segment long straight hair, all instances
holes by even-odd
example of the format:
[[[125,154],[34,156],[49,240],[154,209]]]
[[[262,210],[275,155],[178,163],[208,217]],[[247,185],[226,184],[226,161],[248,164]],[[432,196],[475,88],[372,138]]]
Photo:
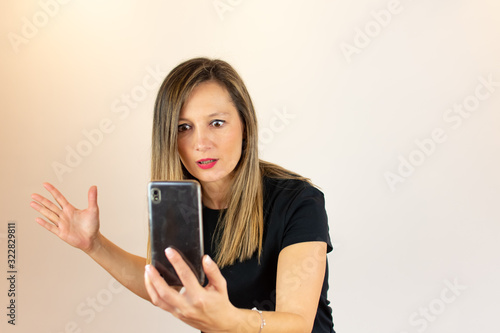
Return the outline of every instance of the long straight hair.
[[[263,208],[262,179],[259,165],[258,150],[257,120],[254,108],[248,92],[242,80],[236,71],[227,63],[221,60],[213,60],[205,58],[196,58],[181,63],[170,72],[160,87],[155,104],[152,137],[152,149],[151,180],[172,180],[195,179],[182,164],[178,150],[178,118],[184,103],[195,87],[204,82],[214,81],[222,85],[228,92],[243,124],[242,155],[233,173],[233,181],[226,198],[227,208],[225,215],[219,221],[216,233],[217,254],[215,258],[218,265],[222,267],[233,264],[237,260],[242,261],[251,257],[257,250],[259,258],[262,250],[263,226]]]
[[[220,268],[230,265],[237,261],[243,261],[252,257],[256,251],[259,259],[262,252],[262,244],[264,228],[263,213],[263,186],[262,177],[292,179],[298,179],[311,183],[308,179],[274,164],[259,160],[258,155],[258,128],[256,114],[249,94],[242,79],[229,64],[221,60],[213,60],[205,58],[196,58],[181,63],[170,72],[160,87],[155,104],[152,137],[151,181],[195,179],[182,164],[178,150],[178,120],[181,109],[195,87],[204,82],[211,81],[219,83],[227,90],[243,124],[242,154],[238,163],[233,172],[232,183],[225,199],[227,206],[226,212],[218,221],[216,231],[216,255],[215,260]],[[148,263],[152,257],[148,245]]]

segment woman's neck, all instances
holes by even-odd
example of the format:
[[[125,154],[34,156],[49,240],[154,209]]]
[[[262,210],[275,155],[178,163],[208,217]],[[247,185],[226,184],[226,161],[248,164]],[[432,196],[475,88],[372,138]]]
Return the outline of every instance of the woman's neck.
[[[227,193],[228,193],[230,187],[230,183],[222,183],[209,182],[207,183],[202,183],[202,197],[203,205],[211,209],[221,210],[227,208],[228,203],[227,201],[228,197]]]

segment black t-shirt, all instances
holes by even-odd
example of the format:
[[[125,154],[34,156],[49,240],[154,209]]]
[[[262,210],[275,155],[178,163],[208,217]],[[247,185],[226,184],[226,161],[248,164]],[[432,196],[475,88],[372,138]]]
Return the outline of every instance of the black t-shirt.
[[[262,255],[258,264],[257,253],[251,258],[243,262],[238,261],[233,265],[224,267],[221,271],[227,282],[229,299],[235,307],[250,309],[256,306],[259,310],[268,311],[274,311],[276,299],[276,281],[278,257],[281,250],[292,244],[311,241],[322,241],[327,243],[327,253],[332,250],[323,193],[308,183],[298,180],[291,180],[264,178],[264,230]],[[327,298],[328,284],[328,266],[327,266],[313,329],[312,333],[334,333],[333,327],[332,312]],[[219,216],[221,212],[204,207],[203,212],[205,253],[214,258],[216,253],[216,245],[212,240]]]

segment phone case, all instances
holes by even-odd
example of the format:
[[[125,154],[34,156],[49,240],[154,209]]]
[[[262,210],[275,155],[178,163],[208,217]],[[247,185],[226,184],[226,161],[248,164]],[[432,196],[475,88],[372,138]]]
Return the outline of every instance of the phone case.
[[[204,284],[204,272],[202,266],[202,258],[204,253],[203,240],[201,188],[197,181],[155,181],[148,184],[150,235],[150,242],[152,263],[170,286],[183,286],[175,271],[175,270],[166,257],[164,252],[167,247],[171,247],[177,250],[192,269],[200,284]]]

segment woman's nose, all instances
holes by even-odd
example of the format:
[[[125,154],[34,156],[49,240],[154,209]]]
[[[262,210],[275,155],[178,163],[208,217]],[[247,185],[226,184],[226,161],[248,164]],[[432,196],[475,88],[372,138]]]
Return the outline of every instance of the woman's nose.
[[[199,128],[195,131],[194,145],[196,150],[200,151],[204,151],[210,149],[212,144],[211,141],[210,136],[207,130],[202,128],[197,127]]]

